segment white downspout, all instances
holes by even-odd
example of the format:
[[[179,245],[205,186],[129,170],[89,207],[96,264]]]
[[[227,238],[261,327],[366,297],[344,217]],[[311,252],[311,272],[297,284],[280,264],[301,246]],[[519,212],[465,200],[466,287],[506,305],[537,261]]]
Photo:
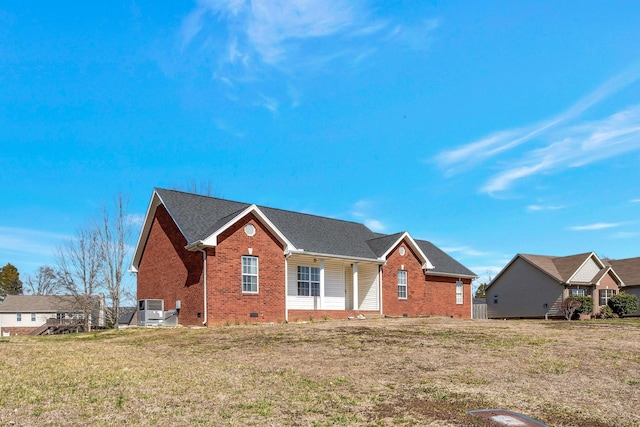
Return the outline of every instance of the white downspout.
[[[382,317],[383,313],[383,282],[382,278],[383,270],[382,265],[379,265],[379,272],[378,276],[379,284],[379,304],[380,314]]]
[[[470,300],[469,298],[470,304],[470,319],[473,319],[473,302],[474,296],[473,292],[472,279],[470,281]],[[463,279],[459,279],[462,281],[464,288],[464,283]],[[486,301],[486,297],[485,295],[485,299]]]
[[[286,255],[285,253],[285,322],[289,322],[288,315],[288,259],[291,255],[291,253],[287,253]]]
[[[359,292],[358,285],[359,285],[358,280],[359,280],[358,273],[358,263],[353,263],[353,309],[357,311],[358,309],[359,311],[359,299],[358,290]]]
[[[207,326],[208,313],[207,298],[207,256],[206,249],[199,249],[203,254],[203,303],[204,311],[203,315],[204,319],[202,323],[204,327]]]

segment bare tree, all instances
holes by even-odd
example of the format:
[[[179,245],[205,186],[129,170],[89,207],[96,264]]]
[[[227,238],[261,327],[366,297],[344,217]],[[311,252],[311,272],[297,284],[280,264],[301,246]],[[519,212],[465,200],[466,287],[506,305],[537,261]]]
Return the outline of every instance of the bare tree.
[[[489,285],[495,276],[494,270],[490,268],[487,268],[483,279],[479,279],[478,281],[483,280],[477,286],[474,295],[475,298],[486,298],[486,289]]]
[[[98,299],[96,294],[100,287],[100,275],[104,262],[103,252],[100,242],[100,230],[96,227],[86,227],[79,230],[74,237],[58,249],[56,259],[58,265],[59,279],[61,288],[68,292],[75,298],[78,310],[82,312],[85,332],[90,330],[90,318],[96,307]]]
[[[561,309],[567,320],[571,320],[576,312],[578,310],[581,308],[582,304],[577,298],[573,297],[569,297],[564,299],[561,305]]]
[[[60,287],[56,272],[53,267],[46,265],[41,265],[33,276],[29,275],[26,280],[27,289],[31,295],[52,295],[56,294]]]
[[[127,243],[131,236],[131,220],[127,212],[128,208],[128,200],[120,193],[116,200],[116,210],[114,215],[110,215],[108,209],[104,208],[99,237],[103,260],[102,271],[102,277],[106,293],[111,305],[107,312],[109,323],[117,328],[120,314],[120,304],[125,294],[123,277],[126,270],[125,261],[128,257],[130,247]]]
[[[176,187],[173,188],[176,190],[181,191],[213,197],[216,196],[211,181],[205,182],[203,181],[199,183],[192,179],[187,185]]]

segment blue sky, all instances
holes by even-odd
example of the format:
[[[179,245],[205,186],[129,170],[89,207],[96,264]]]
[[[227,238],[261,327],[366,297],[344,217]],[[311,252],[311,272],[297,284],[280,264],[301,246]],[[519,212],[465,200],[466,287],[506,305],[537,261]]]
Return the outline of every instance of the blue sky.
[[[0,199],[0,264],[14,263],[25,277],[43,264],[52,264],[55,250],[121,192],[131,198],[130,211],[138,221],[144,215],[154,187],[184,189],[192,183],[209,184],[218,197],[361,222],[380,232],[409,231],[412,236],[432,241],[482,277],[499,270],[518,252],[560,256],[589,251],[613,258],[640,257],[640,2],[632,1],[465,1],[328,1],[204,0],[175,2],[70,2],[29,1],[0,3]]]

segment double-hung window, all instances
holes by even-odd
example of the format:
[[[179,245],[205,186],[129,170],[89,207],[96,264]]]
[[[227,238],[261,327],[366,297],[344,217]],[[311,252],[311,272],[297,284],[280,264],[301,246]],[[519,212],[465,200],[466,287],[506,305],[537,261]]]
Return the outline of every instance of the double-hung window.
[[[403,270],[399,270],[398,273],[398,298],[401,299],[407,299],[407,271]]]
[[[572,288],[570,290],[570,296],[581,296],[579,297],[585,296],[585,291],[584,289]]]
[[[242,293],[258,293],[258,258],[253,256],[242,256]]]
[[[464,300],[463,295],[463,282],[461,281],[457,281],[456,284],[456,304],[463,304]]]
[[[298,266],[298,296],[320,296],[320,269],[317,267],[302,266]]]
[[[36,321],[36,313],[31,313],[31,321],[34,322]]]
[[[21,312],[17,312],[16,315],[16,320],[17,322],[21,322],[22,320],[22,314]]]
[[[601,306],[605,306],[608,304],[608,300],[615,295],[615,290],[611,289],[603,289],[599,290],[599,305]]]

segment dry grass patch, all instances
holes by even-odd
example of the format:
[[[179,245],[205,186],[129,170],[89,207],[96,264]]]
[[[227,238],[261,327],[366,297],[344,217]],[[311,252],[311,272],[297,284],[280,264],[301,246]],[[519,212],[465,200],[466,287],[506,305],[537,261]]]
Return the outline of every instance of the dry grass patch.
[[[209,329],[133,329],[41,338],[18,337],[0,343],[0,425],[137,425],[234,426],[257,425],[327,426],[334,425],[383,426],[399,425],[486,426],[491,424],[468,416],[466,411],[495,406],[523,413],[555,426],[623,427],[640,425],[640,417],[634,412],[640,399],[640,322],[623,320],[607,322],[463,321],[448,319],[384,319],[360,321],[339,321],[263,326],[234,326]]]

